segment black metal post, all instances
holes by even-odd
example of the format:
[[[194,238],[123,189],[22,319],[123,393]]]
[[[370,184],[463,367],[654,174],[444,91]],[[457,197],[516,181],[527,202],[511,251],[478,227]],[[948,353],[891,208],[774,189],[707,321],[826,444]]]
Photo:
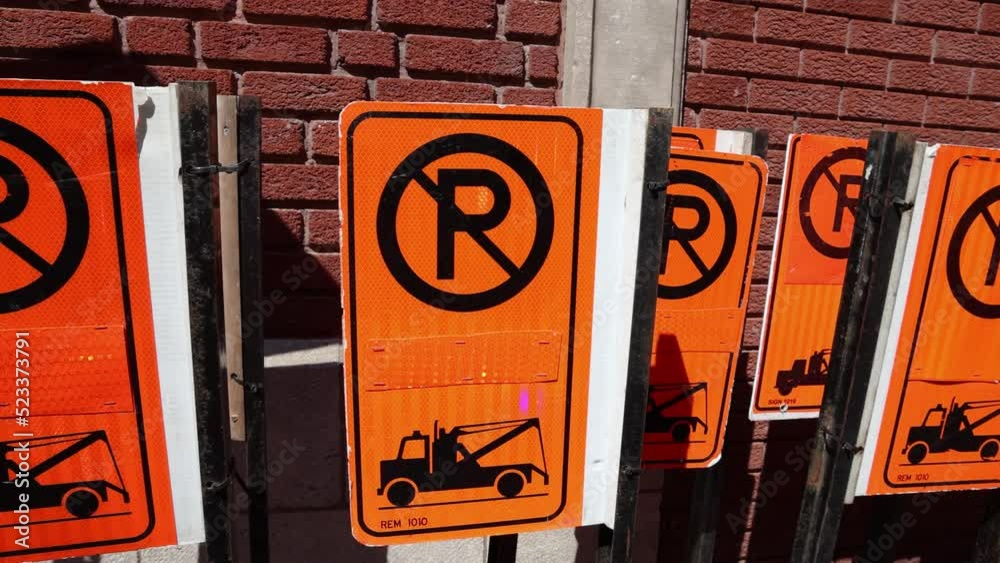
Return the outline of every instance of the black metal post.
[[[181,82],[177,88],[182,165],[181,176],[183,189],[188,277],[188,289],[197,419],[208,563],[227,563],[231,562],[230,523],[228,513],[228,477],[226,459],[227,424],[222,413],[222,388],[226,380],[221,358],[222,354],[216,290],[216,246],[213,216],[215,177],[196,170],[216,163],[216,151],[215,84],[206,82]]]
[[[490,536],[488,543],[488,552],[487,563],[515,563],[517,550],[518,538],[518,534],[509,534],[507,535]]]
[[[261,236],[261,113],[259,98],[240,95],[238,99],[238,160],[244,167],[239,176],[239,220],[241,308],[243,312],[242,325],[242,361],[243,368],[249,506],[250,556],[251,563],[269,563],[269,532],[267,470],[268,464],[266,426],[263,340],[263,323],[255,323],[249,317],[261,295],[262,259]]]
[[[984,520],[980,526],[976,543],[973,563],[995,563],[1000,562],[1000,491],[992,491]]]
[[[624,415],[614,533],[602,526],[597,556],[597,563],[630,563],[635,542],[636,513],[644,432],[657,293],[659,266],[661,261],[668,164],[669,158],[672,111],[662,109],[650,109],[646,135],[643,201],[641,207],[639,229],[639,243],[631,336],[627,371]]]
[[[903,210],[897,203],[905,200],[915,145],[913,135],[885,132],[873,132],[870,137],[865,167],[866,179],[862,185],[834,339],[828,375],[791,558],[794,563],[829,563],[833,558],[853,461],[860,448],[858,444],[860,425],[872,372],[882,316],[896,251],[896,246]]]

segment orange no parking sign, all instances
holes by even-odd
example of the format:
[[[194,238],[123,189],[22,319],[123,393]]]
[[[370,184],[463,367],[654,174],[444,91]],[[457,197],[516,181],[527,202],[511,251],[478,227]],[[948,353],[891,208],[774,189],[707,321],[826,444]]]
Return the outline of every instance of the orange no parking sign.
[[[790,137],[779,217],[750,414],[753,420],[817,417],[821,403],[854,223],[854,215],[861,186],[867,141],[815,135],[794,135]]]
[[[486,535],[492,530],[546,529],[580,521],[594,274],[599,163],[601,135],[601,111],[359,103],[348,106],[342,117],[343,145],[342,212],[345,219],[345,319],[349,345],[345,362],[354,533],[362,542],[373,544]]]
[[[922,222],[911,228],[900,293],[892,323],[899,338],[888,345],[871,428],[856,494],[887,494],[905,492],[995,488],[1000,486],[1000,385],[996,371],[1000,361],[1000,349],[993,344],[1000,320],[1000,151],[966,147],[944,146],[930,149],[927,157],[934,160],[927,185]]]
[[[132,85],[0,81],[0,278],[0,356],[5,357],[0,385],[0,449],[5,469],[0,502],[0,559],[7,561],[47,559],[171,544],[177,540],[161,407],[133,113]]]
[[[708,467],[720,459],[736,365],[741,343],[767,173],[766,165],[760,158],[702,151],[674,150],[671,155],[664,237],[664,258],[661,264],[643,458],[646,465],[661,467]]]

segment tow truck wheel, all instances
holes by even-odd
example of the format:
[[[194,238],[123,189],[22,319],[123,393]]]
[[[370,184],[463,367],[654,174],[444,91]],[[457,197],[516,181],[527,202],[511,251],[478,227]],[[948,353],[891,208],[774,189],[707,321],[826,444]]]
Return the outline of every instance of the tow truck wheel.
[[[995,460],[1000,452],[1000,441],[994,440],[990,440],[983,444],[979,450],[982,460],[987,461]]]
[[[500,476],[496,484],[496,488],[501,495],[507,498],[512,498],[518,495],[523,489],[525,483],[525,479],[520,473],[514,472],[509,472]]]
[[[391,504],[398,507],[404,507],[412,503],[416,495],[416,488],[411,482],[403,480],[393,483],[388,489],[386,495]]]
[[[671,430],[672,439],[676,442],[688,442],[691,434],[691,426],[683,422],[675,424]]]
[[[779,393],[783,396],[787,396],[791,394],[794,388],[793,384],[786,382],[782,382],[777,385]]]
[[[907,458],[909,462],[915,465],[921,463],[927,456],[929,449],[927,445],[923,442],[919,442],[910,446],[910,447],[907,453]]]
[[[67,494],[64,500],[64,505],[69,513],[73,516],[81,519],[90,517],[96,512],[100,504],[100,498],[96,493],[88,489],[78,489]]]

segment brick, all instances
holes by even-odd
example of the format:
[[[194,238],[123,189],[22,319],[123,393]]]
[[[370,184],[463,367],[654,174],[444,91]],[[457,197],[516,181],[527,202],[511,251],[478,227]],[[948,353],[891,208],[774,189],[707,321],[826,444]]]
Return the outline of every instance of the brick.
[[[951,62],[976,64],[994,66],[1000,58],[1000,37],[952,32],[948,31],[942,31],[937,34],[935,42],[935,62]]]
[[[686,62],[686,69],[689,71],[697,71],[701,69],[703,64],[703,49],[702,40],[694,37],[689,37],[688,42]]]
[[[912,126],[888,125],[884,128],[889,131],[899,131],[911,133],[915,135],[917,140],[927,142],[931,144],[939,143],[952,144],[960,144],[962,140],[963,135],[962,131],[952,129],[938,128],[929,128]]]
[[[693,35],[747,39],[752,39],[754,30],[755,10],[753,6],[705,0],[692,0],[690,7],[689,22],[689,33]]]
[[[719,39],[708,39],[704,64],[705,70],[756,76],[784,76],[795,77],[798,73],[800,55],[797,48],[773,45],[757,44],[750,46],[743,42]]]
[[[301,249],[291,252],[265,252],[263,258],[263,267],[262,286],[265,294],[270,294],[275,290],[280,290],[290,294],[301,291],[339,291],[341,280],[340,254],[332,254],[305,252]]]
[[[755,348],[759,346],[762,326],[762,319],[750,318],[746,320],[744,327],[743,342],[743,346],[749,348]]]
[[[260,97],[264,108],[274,110],[333,113],[338,112],[350,102],[367,98],[367,82],[364,78],[343,76],[262,72],[247,72],[243,75],[241,93],[245,95],[255,95]]]
[[[336,121],[313,121],[310,127],[310,156],[315,159],[335,159],[339,158],[339,150],[340,146],[339,133],[339,123]]]
[[[978,128],[995,127],[1000,123],[1000,102],[990,101],[967,100],[948,98],[932,98],[928,99],[925,125],[931,125]]]
[[[856,139],[867,138],[872,130],[880,128],[877,123],[843,120],[832,120],[817,118],[802,117],[797,119],[795,133],[806,133],[819,134],[852,138]]]
[[[109,51],[114,48],[116,26],[114,17],[85,13],[48,11],[20,9],[0,9],[0,48],[5,49],[50,50],[70,50],[81,52]]]
[[[382,101],[425,102],[476,103],[493,103],[495,99],[495,91],[493,87],[484,84],[462,83],[426,80],[413,80],[390,78],[381,78],[376,80],[375,89],[375,99]]]
[[[898,0],[897,5],[895,22],[902,23],[972,30],[977,26],[979,14],[979,7],[977,2],[965,0],[942,2],[938,0]]]
[[[262,198],[269,203],[294,202],[333,202],[337,200],[338,186],[338,167],[324,165],[263,164],[262,173]]]
[[[377,21],[382,28],[389,29],[462,31],[494,32],[496,28],[497,9],[496,0],[380,0],[377,4]]]
[[[752,280],[759,282],[767,282],[769,276],[772,254],[772,250],[756,250],[753,267]],[[768,199],[778,200],[778,197],[769,197]],[[770,190],[768,195],[770,196]]]
[[[885,53],[930,59],[934,30],[858,20],[853,20],[850,25],[850,29],[848,47],[850,52]]]
[[[840,89],[835,86],[756,79],[751,83],[749,106],[751,110],[791,112],[803,114],[822,115],[837,115]]]
[[[128,54],[143,55],[180,56],[185,57],[193,55],[192,32],[189,20],[174,18],[151,17],[133,16],[124,19],[127,50]]]
[[[510,39],[521,39],[533,41],[553,43],[558,41],[561,30],[561,3],[544,0],[506,0],[506,16],[504,28],[505,36]]]
[[[893,0],[809,0],[806,10],[848,16],[855,16],[872,19],[891,20],[893,12]]]
[[[398,66],[398,52],[395,34],[390,33],[362,31],[339,31],[337,37],[338,63],[347,68],[386,70],[395,70]]]
[[[501,41],[411,35],[406,38],[406,57],[405,66],[411,73],[415,72],[432,73],[436,75],[468,78],[515,79],[521,80],[524,75],[524,53],[521,43]]]
[[[980,32],[987,33],[1000,34],[1000,4],[988,3],[983,3],[979,28]]]
[[[692,74],[687,76],[685,87],[685,102],[697,106],[739,108],[746,108],[748,95],[748,79],[740,77],[705,74]]]
[[[501,91],[500,102],[502,104],[540,106],[556,106],[556,91],[550,89],[528,88],[511,87],[505,88]]]
[[[1000,97],[1000,70],[986,69],[975,69],[972,85],[972,96],[996,99]]]
[[[203,11],[220,12],[226,9],[230,0],[142,0],[140,3],[135,0],[100,0],[100,5],[113,8],[126,8],[130,10],[143,9],[159,9],[193,11]]]
[[[202,57],[208,61],[231,61],[272,62],[319,65],[329,64],[329,43],[327,34],[323,29],[286,26],[264,25],[252,25],[230,22],[202,22],[198,24]]]
[[[136,80],[138,84],[148,86],[165,86],[171,83],[188,80],[209,81],[215,82],[217,94],[229,95],[236,92],[234,85],[234,75],[231,71],[219,69],[203,69],[184,67],[154,66],[144,66],[143,70],[147,73],[148,80]]]
[[[559,74],[559,49],[555,47],[533,45],[528,47],[527,55],[528,67],[528,79],[537,85],[553,84],[557,81]]]
[[[299,248],[303,245],[305,229],[302,211],[290,209],[263,209],[261,219],[261,234],[263,246],[267,249]]]
[[[341,224],[339,212],[335,210],[311,210],[308,214],[308,245],[315,250],[331,250],[339,248],[340,244],[340,234]]]
[[[684,107],[683,114],[681,123],[686,126],[693,127],[698,127],[699,120],[698,115],[692,108]]]
[[[753,284],[748,297],[747,306],[747,314],[753,316],[759,316],[763,315],[766,302],[767,292],[767,284]]]
[[[262,152],[265,157],[273,157],[290,158],[301,157],[305,156],[304,139],[304,123],[298,120],[277,118],[263,118],[262,123]]]
[[[848,54],[837,52],[805,50],[803,54],[802,66],[800,76],[809,80],[829,82],[847,85],[882,86],[886,84],[889,62],[886,58],[862,55]]]
[[[768,179],[775,181],[779,181],[784,175],[786,151],[782,150],[772,150],[767,150],[766,161],[768,168]],[[773,246],[773,239],[771,244]]]
[[[953,66],[942,64],[930,64],[922,62],[897,60],[892,62],[889,83],[889,89],[907,90],[932,93],[962,95],[967,95],[969,91],[972,69],[965,67]]]
[[[769,131],[769,145],[784,145],[794,126],[794,120],[792,116],[784,115],[738,112],[713,109],[703,109],[699,116],[699,123],[701,127],[717,129],[763,128]]]
[[[926,96],[914,94],[855,89],[845,89],[843,99],[842,116],[886,121],[918,123],[922,122]]]
[[[286,19],[317,19],[347,23],[364,23],[368,21],[368,0],[298,0],[291,2],[284,0],[243,0],[243,13],[250,18],[263,17]]]
[[[1000,148],[1000,133],[994,132],[964,131],[961,144],[972,146],[978,146],[990,148]]]
[[[756,37],[758,41],[764,40],[801,46],[808,45],[843,47],[847,41],[848,19],[842,17],[769,9],[761,9],[757,17]]]

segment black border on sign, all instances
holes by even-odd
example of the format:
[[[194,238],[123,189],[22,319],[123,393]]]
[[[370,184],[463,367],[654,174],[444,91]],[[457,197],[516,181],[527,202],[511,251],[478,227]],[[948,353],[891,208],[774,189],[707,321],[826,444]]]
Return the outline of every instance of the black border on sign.
[[[153,532],[156,521],[140,391],[134,336],[134,326],[128,282],[128,277],[119,181],[113,122],[110,110],[99,97],[87,91],[57,90],[0,89],[0,97],[54,98],[59,99],[76,98],[92,103],[97,107],[104,117],[108,157],[109,175],[113,202],[123,306],[125,317],[126,353],[129,370],[129,376],[135,408],[137,432],[144,479],[149,523],[146,529],[136,537],[30,549],[0,552],[0,556],[15,556],[134,543],[143,540]]]
[[[738,308],[743,308],[746,302],[748,271],[757,241],[753,235],[760,231],[760,222],[757,217],[766,183],[763,172],[749,155],[742,161],[711,157],[706,157],[690,154],[683,154],[676,152],[671,155],[671,159],[699,161],[740,166],[748,165],[758,174],[758,183],[753,216],[757,223],[751,230],[740,293]],[[643,460],[648,463],[658,464],[675,463],[700,463],[710,460],[719,453],[721,448],[720,444],[724,434],[723,430],[728,421],[723,419],[732,397],[732,389],[735,377],[735,364],[734,359],[737,353],[728,352],[729,358],[727,369],[727,376],[723,391],[723,396],[718,417],[719,427],[711,453],[708,457],[693,459],[688,458],[656,459]],[[744,314],[744,327],[746,314]],[[742,342],[742,329],[740,336]],[[669,184],[667,190],[669,192]]]
[[[753,407],[759,412],[782,412],[781,407],[766,407],[759,404],[764,383],[761,379],[764,374],[764,367],[772,326],[771,319],[776,291],[769,291],[765,320],[765,330],[762,336],[762,344],[759,348],[758,361],[758,375],[754,390]],[[784,198],[784,205],[781,211],[781,221],[778,228],[781,235],[776,241],[776,246],[772,254],[773,258],[773,271],[776,277],[773,283],[777,284],[777,277],[780,273],[780,268],[786,224],[789,216],[789,206],[792,198],[790,194],[781,194]],[[796,151],[804,136],[800,135],[793,139],[788,161],[788,176],[785,181],[790,191],[792,186]],[[785,404],[786,411],[818,411],[819,405],[798,406]]]
[[[696,142],[698,146],[698,150],[706,150],[703,142],[701,138],[694,134],[685,132],[677,132],[676,129],[672,132],[672,139],[681,138],[688,139],[692,139]]]
[[[897,484],[890,482],[889,477],[891,462],[901,417],[916,351],[917,341],[925,311],[940,240],[942,233],[943,222],[948,207],[948,195],[952,187],[953,174],[964,158],[971,158],[987,162],[1000,163],[1000,158],[993,159],[986,157],[963,155],[958,157],[949,169],[942,198],[941,210],[937,220],[936,230],[928,269],[914,332],[907,361],[907,365],[897,411],[893,425],[889,455],[886,459],[883,474],[883,481],[888,487],[903,489],[916,487],[961,485],[972,484],[997,483],[998,479],[982,479],[978,480],[921,482],[908,485]]]
[[[566,124],[572,128],[577,136],[576,191],[574,217],[573,249],[567,359],[567,390],[564,440],[562,485],[560,505],[553,514],[543,517],[499,521],[394,532],[378,532],[369,528],[365,522],[362,502],[363,494],[356,494],[359,526],[374,537],[392,537],[498,527],[550,521],[562,513],[566,504],[568,481],[573,372],[573,351],[576,321],[576,299],[580,249],[579,240],[582,187],[583,149],[583,133],[578,124],[568,117],[557,115],[536,115],[476,114],[471,112],[439,112],[370,111],[358,115],[351,123],[347,131],[347,188],[348,274],[350,286],[349,294],[351,315],[350,329],[352,342],[357,342],[356,286],[354,201],[354,131],[365,121],[372,118],[418,119],[440,119],[444,120],[550,122]],[[359,428],[359,413],[358,346],[354,345],[350,349],[354,399],[353,423],[354,433],[355,483],[351,489],[362,491],[361,446]]]

